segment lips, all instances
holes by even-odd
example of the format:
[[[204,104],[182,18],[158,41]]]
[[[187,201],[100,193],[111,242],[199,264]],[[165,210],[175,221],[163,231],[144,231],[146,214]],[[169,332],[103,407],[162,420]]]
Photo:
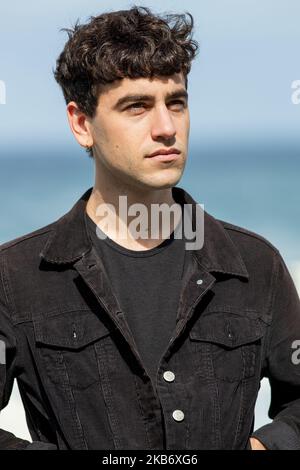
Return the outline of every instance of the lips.
[[[151,158],[160,155],[170,155],[179,154],[181,153],[178,149],[174,148],[167,149],[163,148],[165,149],[160,149],[156,151],[149,155],[148,154],[148,158]]]

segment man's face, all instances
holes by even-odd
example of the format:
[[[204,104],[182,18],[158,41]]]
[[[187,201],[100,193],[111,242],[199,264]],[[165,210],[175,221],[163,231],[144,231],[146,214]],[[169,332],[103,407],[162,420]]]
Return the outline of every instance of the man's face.
[[[134,79],[124,78],[106,86],[100,95],[95,116],[90,122],[90,130],[93,138],[95,159],[100,171],[104,167],[116,178],[122,183],[144,190],[169,188],[177,184],[182,175],[187,157],[190,120],[184,76],[180,73],[169,77],[142,78]],[[168,150],[176,148],[180,153],[174,156],[149,158],[150,155],[160,149]]]

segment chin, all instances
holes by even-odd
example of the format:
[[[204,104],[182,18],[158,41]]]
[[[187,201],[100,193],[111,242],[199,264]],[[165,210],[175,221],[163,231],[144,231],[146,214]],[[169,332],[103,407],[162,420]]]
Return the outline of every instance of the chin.
[[[153,176],[149,182],[147,182],[150,187],[154,189],[166,189],[171,188],[177,184],[180,180],[182,176],[182,172],[179,173],[177,172],[173,174],[171,174],[157,175]]]

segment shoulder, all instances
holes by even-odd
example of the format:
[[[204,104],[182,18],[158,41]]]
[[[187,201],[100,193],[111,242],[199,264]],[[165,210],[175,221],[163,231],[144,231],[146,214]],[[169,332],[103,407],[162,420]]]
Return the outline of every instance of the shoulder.
[[[0,244],[0,257],[12,256],[15,254],[19,256],[25,255],[28,252],[34,255],[43,245],[50,234],[53,230],[56,222],[52,222],[47,225],[25,234],[10,240],[4,243]]]
[[[245,249],[255,249],[261,251],[265,251],[272,255],[280,254],[278,248],[269,240],[262,235],[256,232],[252,231],[247,228],[236,225],[220,219],[216,219],[222,226],[233,242],[239,245],[240,248],[245,247]]]

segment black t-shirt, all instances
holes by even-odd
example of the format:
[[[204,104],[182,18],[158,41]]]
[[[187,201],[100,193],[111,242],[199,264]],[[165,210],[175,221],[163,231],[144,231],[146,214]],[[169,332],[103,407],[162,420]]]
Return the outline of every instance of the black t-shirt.
[[[116,296],[135,341],[142,360],[154,386],[159,360],[167,347],[176,325],[176,317],[181,285],[181,280],[185,253],[184,238],[174,238],[174,232],[158,246],[147,250],[137,251],[125,248],[118,244],[108,237],[104,239],[99,238],[96,233],[97,226],[91,218],[85,212],[92,241],[100,256],[107,271],[111,284],[112,290]]]

